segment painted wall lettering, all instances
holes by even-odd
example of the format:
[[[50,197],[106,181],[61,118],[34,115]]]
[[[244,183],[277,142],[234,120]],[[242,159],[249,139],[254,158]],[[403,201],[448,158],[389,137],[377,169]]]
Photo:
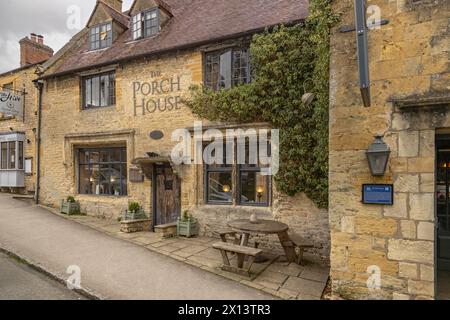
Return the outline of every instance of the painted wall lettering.
[[[166,112],[181,109],[181,96],[176,94],[181,91],[181,77],[177,77],[167,78],[154,80],[150,82],[133,82],[134,115],[137,116],[143,116],[157,112]],[[151,72],[152,77],[161,75],[161,72]]]

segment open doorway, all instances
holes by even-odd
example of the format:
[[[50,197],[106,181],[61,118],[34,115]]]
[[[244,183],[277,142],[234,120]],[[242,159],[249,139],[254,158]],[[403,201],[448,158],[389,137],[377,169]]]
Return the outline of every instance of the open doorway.
[[[436,136],[437,161],[436,162],[436,185],[437,235],[437,291],[437,299],[450,300],[450,134]]]

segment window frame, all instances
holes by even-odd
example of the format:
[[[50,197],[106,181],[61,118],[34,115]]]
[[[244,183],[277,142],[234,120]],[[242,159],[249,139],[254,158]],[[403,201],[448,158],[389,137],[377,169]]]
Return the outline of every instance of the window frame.
[[[14,91],[14,82],[8,82],[10,83],[6,83],[2,85],[2,89],[5,90],[10,91]]]
[[[25,152],[24,147],[24,141],[20,140],[13,140],[9,141],[2,141],[0,144],[0,171],[24,171],[24,163],[25,159],[24,156]],[[12,162],[14,165],[14,167],[11,167]],[[13,156],[13,162],[11,156]],[[6,146],[6,148],[3,147]]]
[[[160,21],[160,12],[159,8],[152,8],[154,9],[147,10],[142,12],[143,30],[143,36],[144,38],[148,38],[159,34],[161,28]],[[148,14],[153,12],[157,13],[156,14],[156,18],[147,20],[146,17],[147,13]],[[158,30],[154,33],[147,34],[147,30],[152,28],[156,28]],[[149,21],[153,21],[154,19],[156,22],[156,26],[151,25],[153,26],[148,27],[147,24]]]
[[[204,201],[206,205],[225,205],[251,207],[258,207],[267,208],[272,205],[272,181],[271,176],[267,176],[266,183],[266,188],[268,196],[267,198],[267,202],[261,203],[246,203],[242,201],[241,182],[243,172],[251,172],[260,173],[264,167],[257,165],[256,166],[242,165],[237,164],[237,159],[238,155],[235,148],[240,144],[234,139],[233,164],[231,165],[224,164],[222,167],[212,167],[207,164],[203,164],[204,184]],[[225,172],[231,174],[231,182],[232,200],[231,202],[217,201],[213,201],[209,200],[209,173],[223,173]],[[223,158],[227,158],[226,153]]]
[[[159,34],[161,29],[161,18],[160,9],[158,7],[142,11],[132,16],[131,22],[131,31],[133,40],[138,40],[155,36]],[[146,19],[146,15],[151,13],[156,12],[156,18],[148,20]],[[158,30],[154,33],[147,34],[147,30],[152,28],[156,28]],[[147,27],[148,22],[154,20],[156,21],[156,25]],[[135,21],[136,16],[140,16],[140,20]],[[135,36],[137,32],[140,32],[139,35]]]
[[[129,192],[128,179],[128,162],[127,147],[123,146],[124,147],[98,147],[78,148],[76,153],[77,157],[78,166],[77,183],[77,189],[79,195],[91,196],[110,197],[127,197]],[[108,194],[101,194],[87,193],[81,192],[81,170],[83,166],[87,167],[90,172],[94,166],[97,166],[99,172],[102,165],[111,167],[115,165],[120,165],[120,178],[118,180],[120,187],[120,195]],[[99,152],[97,153],[106,152],[111,153],[120,149],[120,162],[114,161],[100,162],[100,156],[98,162],[90,162],[86,163],[82,162],[81,156],[82,152]],[[125,159],[123,159],[123,154],[125,154]],[[125,185],[125,190],[123,190],[123,185]],[[126,175],[125,179],[123,179],[125,173]]]
[[[137,40],[143,38],[144,30],[143,16],[143,12],[139,12],[132,17],[131,22],[131,26],[132,36],[133,40]],[[139,20],[135,21],[135,17],[136,19],[139,15]],[[139,32],[139,35],[137,36],[134,35],[138,32]],[[136,30],[135,28],[136,25]]]
[[[9,165],[8,161],[9,157],[8,152],[9,154],[9,143],[10,142],[4,141],[0,143],[0,170],[4,171],[9,170]]]
[[[205,203],[212,205],[233,205],[234,199],[235,183],[233,177],[233,166],[226,167],[228,166],[218,167],[214,168],[209,165],[205,164],[204,166],[205,168],[204,172],[205,196]],[[231,198],[231,202],[215,200],[210,200],[209,197],[209,174],[211,174],[212,173],[229,173],[231,176],[231,190],[232,194]]]
[[[232,47],[229,47],[222,49],[211,51],[204,52],[203,57],[204,79],[204,85],[213,91],[217,91],[229,89],[242,84],[247,84],[252,82],[252,76],[251,72],[252,70],[250,58],[250,50],[248,46],[236,46]],[[229,51],[231,54],[230,67],[230,88],[221,88],[219,76],[220,76],[220,57]],[[239,70],[246,69],[247,75],[247,81],[237,81],[237,78],[235,76],[235,64],[236,54],[240,52],[241,54],[245,51],[246,52],[247,62],[247,66],[243,68],[241,64]],[[215,82],[209,80],[211,76],[209,75],[208,70],[208,65],[214,63],[218,63],[219,67],[218,76]],[[219,62],[208,62],[208,57],[215,57]],[[213,83],[217,83],[215,87],[212,86]]]
[[[81,77],[81,92],[82,96],[81,103],[81,110],[90,110],[95,109],[112,107],[116,105],[116,75],[115,70],[101,73],[94,74]],[[99,102],[99,106],[92,106],[93,96],[93,89],[92,80],[96,78],[100,79],[99,80],[98,96]],[[104,76],[108,76],[108,97],[106,97],[107,102],[106,105],[102,105],[102,85],[101,87],[102,79]],[[86,81],[90,80],[90,96],[91,106],[88,106],[87,101],[86,89],[87,89]]]
[[[242,192],[241,188],[242,184],[242,173],[245,172],[257,173],[261,173],[262,169],[261,167],[250,167],[242,165],[237,165],[237,204],[241,206],[262,207],[269,207],[271,203],[272,191],[272,186],[270,176],[265,176],[267,177],[266,182],[266,189],[268,192],[267,202],[255,203],[247,203],[242,201]]]
[[[89,34],[89,49],[90,51],[94,51],[104,49],[112,46],[113,38],[113,25],[111,21],[99,24],[90,27]],[[101,39],[102,29],[104,27],[108,27],[109,25],[109,30],[106,30],[108,36],[107,39],[103,40]],[[94,31],[98,30],[98,32]],[[97,46],[98,43],[98,48]]]

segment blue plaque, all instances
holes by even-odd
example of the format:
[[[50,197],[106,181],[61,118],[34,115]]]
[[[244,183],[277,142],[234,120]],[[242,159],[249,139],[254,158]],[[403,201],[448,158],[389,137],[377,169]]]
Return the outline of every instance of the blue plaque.
[[[362,192],[363,192],[362,198],[362,202],[365,204],[393,205],[393,184],[364,184]]]

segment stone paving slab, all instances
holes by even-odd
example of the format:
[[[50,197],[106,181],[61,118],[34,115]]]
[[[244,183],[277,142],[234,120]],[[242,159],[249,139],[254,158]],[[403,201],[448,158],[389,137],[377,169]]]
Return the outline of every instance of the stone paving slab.
[[[223,271],[221,267],[222,261],[220,252],[212,248],[212,244],[221,240],[216,238],[200,237],[189,238],[179,237],[163,239],[160,235],[148,232],[143,232],[128,234],[120,232],[120,226],[119,222],[112,220],[97,219],[93,217],[79,216],[64,216],[69,219],[122,239],[144,247],[149,250],[171,257],[171,258],[206,271],[240,283],[247,286],[270,294],[283,299],[312,300],[317,300],[321,299],[329,274],[329,269],[315,264],[309,263],[303,266],[287,262],[283,252],[278,250],[264,251],[264,255],[270,258],[266,263],[254,263],[250,272],[256,276],[252,279],[241,275]],[[235,263],[235,256],[230,256],[231,263]]]

